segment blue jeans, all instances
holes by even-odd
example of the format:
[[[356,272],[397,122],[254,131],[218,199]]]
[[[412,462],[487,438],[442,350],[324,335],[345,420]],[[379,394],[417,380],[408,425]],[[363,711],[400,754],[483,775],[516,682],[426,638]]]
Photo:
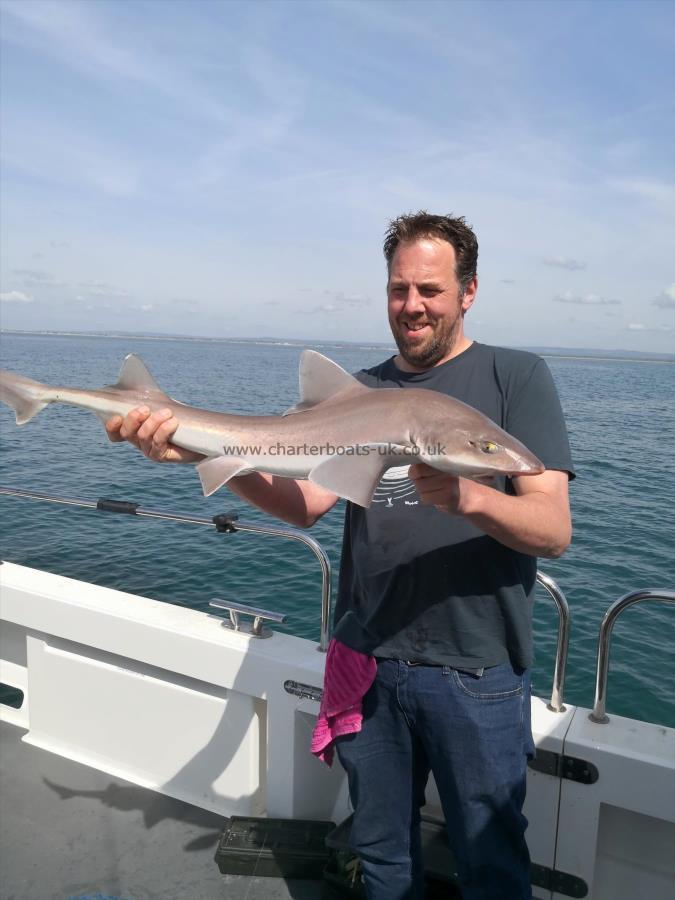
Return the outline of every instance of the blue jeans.
[[[524,835],[528,820],[521,814],[525,795],[527,756],[535,754],[530,727],[530,673],[506,663],[485,669],[480,675],[448,667],[412,665],[400,660],[379,660],[376,680],[364,698],[362,731],[337,739],[338,756],[347,773],[354,814],[350,844],[361,859],[368,900],[421,900],[424,893],[423,868],[420,841],[420,812],[429,771],[433,772],[442,803],[450,844],[455,854],[463,900],[531,900],[529,854]]]

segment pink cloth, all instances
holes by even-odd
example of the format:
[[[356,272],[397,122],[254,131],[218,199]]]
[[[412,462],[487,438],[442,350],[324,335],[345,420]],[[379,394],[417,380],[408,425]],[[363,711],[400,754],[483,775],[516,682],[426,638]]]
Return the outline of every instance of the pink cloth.
[[[362,699],[374,681],[377,669],[377,663],[374,657],[355,651],[333,638],[329,644],[326,661],[323,692],[318,719],[312,735],[311,752],[328,765],[332,765],[334,750],[333,742],[338,736],[360,731],[362,724]]]

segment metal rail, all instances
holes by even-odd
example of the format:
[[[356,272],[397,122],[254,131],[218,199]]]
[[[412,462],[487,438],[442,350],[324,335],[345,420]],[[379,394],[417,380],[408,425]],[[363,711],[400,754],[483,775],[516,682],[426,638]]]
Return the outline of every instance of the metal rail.
[[[158,519],[210,527],[222,532],[238,531],[276,536],[298,541],[309,547],[318,559],[322,573],[321,617],[319,650],[325,653],[329,640],[331,583],[331,565],[326,553],[318,542],[301,530],[262,525],[241,521],[235,517],[224,515],[208,518],[167,511],[141,508],[138,504],[125,501],[97,500],[59,496],[26,490],[0,486],[0,496],[2,495],[110,512],[125,513],[141,517]],[[568,604],[562,591],[553,579],[541,572],[537,572],[537,582],[545,589],[555,602],[559,619],[557,646],[551,697],[548,708],[556,712],[564,712],[563,695],[569,640],[570,617]]]
[[[303,544],[311,549],[319,562],[322,574],[321,615],[319,650],[323,652],[327,650],[329,638],[331,588],[331,567],[329,558],[319,543],[300,529],[284,528],[241,521],[234,515],[217,516],[210,518],[167,511],[141,508],[138,504],[124,501],[96,500],[59,496],[3,486],[0,486],[0,495],[17,497],[109,512],[127,513],[140,517],[166,520],[179,523],[206,526],[225,533],[238,531],[286,538]]]
[[[637,603],[652,600],[675,603],[675,592],[666,590],[649,590],[645,589],[631,592],[623,596],[608,608],[601,623],[599,632],[595,694],[593,711],[589,715],[589,719],[596,724],[607,724],[610,720],[606,713],[607,686],[610,650],[610,641],[613,627],[619,615],[629,607]]]
[[[564,699],[564,687],[569,645],[570,619],[569,606],[564,594],[555,581],[543,572],[537,571],[537,582],[545,589],[555,602],[559,619],[557,643],[551,698],[548,707],[552,711],[561,713],[565,712]]]

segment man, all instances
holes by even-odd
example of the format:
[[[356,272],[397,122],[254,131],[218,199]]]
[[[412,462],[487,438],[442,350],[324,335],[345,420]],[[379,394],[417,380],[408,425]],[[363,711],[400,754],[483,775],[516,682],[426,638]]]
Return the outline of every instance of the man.
[[[463,900],[526,900],[531,897],[523,807],[527,759],[534,751],[530,729],[531,616],[537,556],[558,557],[572,538],[567,483],[573,474],[565,428],[552,379],[543,361],[531,354],[479,345],[464,334],[464,318],[477,294],[477,240],[463,219],[418,213],[393,220],[385,238],[389,323],[400,353],[357,377],[371,387],[422,387],[442,391],[476,407],[522,441],[547,467],[542,475],[498,479],[490,485],[441,473],[422,464],[411,466],[409,474],[382,480],[370,509],[347,505],[334,637],[353,649],[377,657],[377,677],[364,698],[362,731],[338,738],[337,751],[348,777],[355,813],[350,842],[361,858],[369,900],[419,900],[424,893],[418,816],[429,771],[433,770],[457,862]],[[337,496],[311,483],[252,473],[228,482],[237,495],[294,525],[310,526],[335,504]],[[146,408],[107,423],[110,439],[131,441],[153,460],[195,462],[200,458],[169,443],[177,424],[168,410],[150,415]]]

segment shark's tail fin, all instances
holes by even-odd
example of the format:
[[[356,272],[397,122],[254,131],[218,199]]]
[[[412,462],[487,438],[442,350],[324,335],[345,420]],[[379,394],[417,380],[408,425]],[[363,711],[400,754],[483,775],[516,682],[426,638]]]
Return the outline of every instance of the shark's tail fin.
[[[15,410],[17,425],[24,425],[51,402],[51,390],[48,386],[5,370],[0,370],[0,401]]]

